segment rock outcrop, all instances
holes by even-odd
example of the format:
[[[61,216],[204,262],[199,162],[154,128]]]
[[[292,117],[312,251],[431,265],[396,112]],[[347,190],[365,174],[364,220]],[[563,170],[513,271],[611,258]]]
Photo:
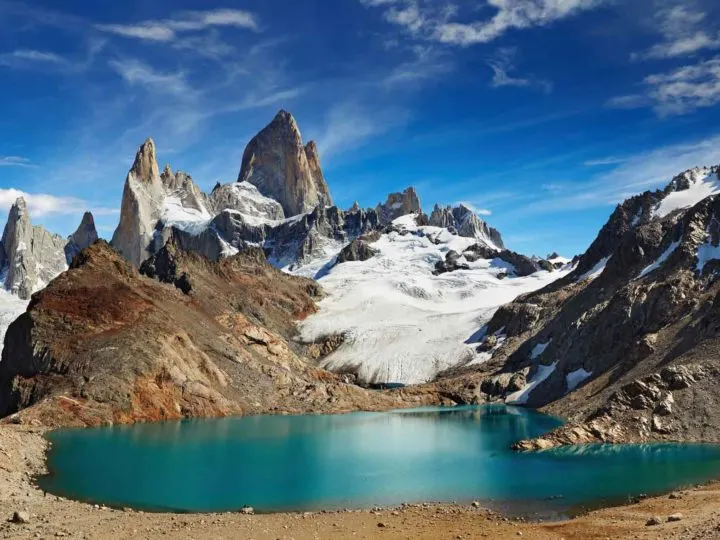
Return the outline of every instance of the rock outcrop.
[[[485,221],[479,218],[475,212],[465,204],[461,204],[455,207],[446,206],[442,207],[436,204],[429,218],[428,224],[437,227],[451,228],[457,231],[458,235],[478,239],[490,247],[500,249],[504,249],[504,243],[500,233],[496,229],[489,227]]]
[[[341,264],[346,262],[361,261],[368,260],[376,255],[376,250],[371,247],[368,242],[360,239],[354,239],[338,253],[336,263]]]
[[[254,185],[247,182],[236,182],[223,185],[218,184],[213,190],[210,196],[210,206],[216,214],[228,210],[239,212],[244,216],[263,220],[276,221],[284,219],[285,215],[282,205],[274,199],[263,196]]]
[[[154,253],[152,247],[157,225],[160,219],[166,194],[158,168],[154,141],[149,138],[139,148],[133,165],[128,174],[124,189],[119,224],[112,238],[112,245],[129,261],[137,268]]]
[[[392,193],[388,195],[387,201],[383,204],[378,204],[376,210],[380,225],[387,225],[399,217],[410,214],[421,213],[421,207],[418,195],[413,187],[409,187],[402,192]]]
[[[72,263],[73,258],[81,251],[94,243],[98,240],[98,235],[93,215],[87,211],[83,216],[82,220],[78,228],[68,239],[65,248],[66,259],[68,265]]]
[[[41,289],[61,272],[67,268],[65,252],[66,240],[60,236],[52,234],[42,227],[32,225],[26,202],[23,198],[19,198],[10,210],[0,246],[0,266],[5,276],[4,287],[13,294],[27,301],[35,291]]]
[[[160,177],[161,182],[165,191],[163,198],[165,207],[168,204],[167,198],[175,199],[171,203],[183,209],[197,212],[198,214],[210,217],[209,209],[209,203],[207,195],[201,191],[188,174],[182,171],[173,172],[170,166],[167,164]]]
[[[720,401],[716,391],[720,378],[717,356],[720,346],[720,316],[717,299],[720,295],[720,193],[718,167],[690,170],[676,177],[666,189],[633,197],[617,207],[573,272],[541,290],[523,296],[498,310],[485,329],[487,335],[502,335],[503,343],[494,350],[492,360],[479,369],[449,376],[440,386],[472,400],[515,400],[569,418],[570,422],[555,432],[536,441],[522,442],[520,448],[542,448],[556,445],[592,442],[640,442],[656,440],[720,441]],[[517,376],[526,381],[520,388],[509,385]]]
[[[36,296],[28,311],[10,326],[0,366],[0,417],[20,411],[22,421],[39,421],[48,426],[91,425],[205,416],[217,416],[274,412],[336,412],[360,409],[370,410],[396,407],[405,403],[403,392],[371,392],[343,382],[340,377],[319,369],[295,353],[289,338],[295,334],[295,321],[315,311],[314,299],[321,293],[314,282],[285,274],[269,266],[258,249],[214,263],[169,244],[149,260],[154,279],[144,276],[101,240],[77,256],[72,267]],[[425,397],[409,396],[420,404]]]
[[[274,199],[280,203],[286,216],[293,216],[311,211],[316,207],[332,206],[332,199],[321,169],[316,145],[312,141],[305,147],[295,119],[286,111],[280,111],[271,123],[250,141],[245,150],[237,182],[248,182],[256,186],[263,195]]]

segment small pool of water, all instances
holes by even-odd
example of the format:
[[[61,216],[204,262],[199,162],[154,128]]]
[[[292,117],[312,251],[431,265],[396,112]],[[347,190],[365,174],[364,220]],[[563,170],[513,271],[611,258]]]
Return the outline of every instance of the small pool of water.
[[[234,511],[248,504],[260,512],[355,508],[411,502],[480,500],[485,504],[512,513],[545,515],[563,513],[579,506],[598,506],[643,493],[653,494],[720,477],[720,447],[708,445],[644,445],[572,447],[535,453],[517,453],[508,449],[512,442],[542,434],[560,425],[560,420],[528,410],[502,406],[439,408],[329,416],[263,416],[65,430],[50,432],[49,474],[38,481],[42,488],[51,493],[89,502],[151,510],[202,512]]]

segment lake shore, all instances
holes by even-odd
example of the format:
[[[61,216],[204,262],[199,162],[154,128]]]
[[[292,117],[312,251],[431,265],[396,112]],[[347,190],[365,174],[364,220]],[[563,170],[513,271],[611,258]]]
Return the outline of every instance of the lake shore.
[[[636,504],[603,509],[563,522],[530,523],[508,519],[495,512],[469,505],[436,504],[408,505],[395,509],[296,514],[243,515],[239,514],[157,514],[101,508],[44,494],[33,484],[33,477],[44,472],[47,443],[43,436],[45,428],[0,424],[0,538],[158,538],[250,538],[257,539],[376,538],[464,539],[474,538],[593,539],[616,538],[717,538],[720,532],[720,483],[716,482],[677,493],[671,498],[667,495],[644,500]],[[12,523],[8,521],[16,511],[25,513],[29,523]],[[646,527],[647,520],[656,516],[663,522],[659,525]],[[680,521],[668,523],[667,518],[674,514],[682,514]]]

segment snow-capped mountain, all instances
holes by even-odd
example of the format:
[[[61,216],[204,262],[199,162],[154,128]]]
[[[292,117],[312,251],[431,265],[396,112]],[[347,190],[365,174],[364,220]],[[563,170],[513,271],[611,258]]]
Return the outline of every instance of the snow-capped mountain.
[[[291,273],[318,279],[328,293],[319,315],[307,319],[301,329],[301,340],[311,343],[330,335],[342,334],[344,343],[320,363],[335,371],[352,372],[365,383],[414,383],[430,381],[437,373],[455,366],[480,361],[485,357],[474,353],[473,336],[477,327],[488,320],[499,305],[540,287],[570,271],[564,265],[525,257],[505,249],[502,237],[466,206],[436,207],[429,217],[423,213],[419,197],[414,188],[391,194],[374,208],[363,209],[357,204],[345,211],[331,205],[332,200],[324,178],[316,146],[311,142],[304,146],[299,128],[290,113],[282,111],[247,145],[237,183],[218,184],[208,196],[200,191],[187,173],[173,173],[169,166],[159,175],[154,142],[150,138],[141,146],[127,178],[120,222],[112,242],[128,260],[139,267],[171,238],[177,246],[215,260],[231,256],[251,246],[263,248],[269,262]]]

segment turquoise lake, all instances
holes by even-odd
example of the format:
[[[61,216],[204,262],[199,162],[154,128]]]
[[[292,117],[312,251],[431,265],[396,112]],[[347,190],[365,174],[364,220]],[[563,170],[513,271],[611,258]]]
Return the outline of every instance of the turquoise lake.
[[[619,502],[632,495],[660,493],[720,476],[720,447],[708,445],[645,445],[573,447],[533,453],[517,453],[508,449],[512,442],[544,433],[561,424],[557,419],[528,410],[501,406],[413,410],[328,416],[264,416],[52,431],[48,475],[39,479],[40,487],[51,493],[89,502],[159,511],[234,511],[248,504],[260,512],[357,508],[413,502],[476,500],[511,513],[563,513],[582,507]]]

